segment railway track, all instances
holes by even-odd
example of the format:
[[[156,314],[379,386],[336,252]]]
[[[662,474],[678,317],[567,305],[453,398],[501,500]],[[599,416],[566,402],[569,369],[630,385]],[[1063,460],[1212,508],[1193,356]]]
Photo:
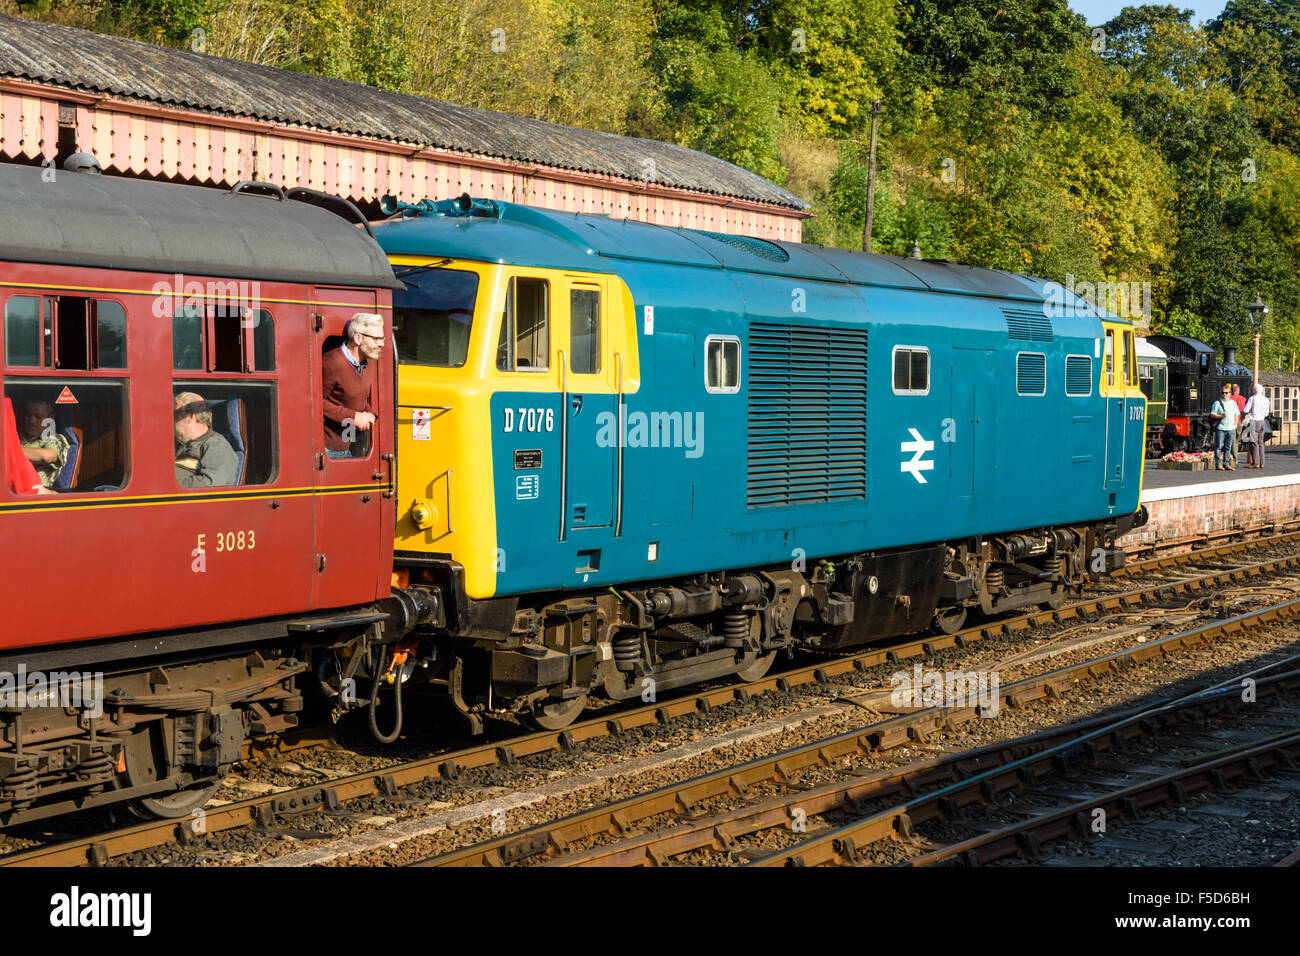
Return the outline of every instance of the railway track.
[[[785,692],[803,685],[831,683],[834,677],[933,656],[945,650],[966,648],[993,637],[1015,636],[1046,624],[1094,620],[1104,613],[1128,610],[1222,586],[1239,586],[1244,578],[1254,578],[1300,568],[1300,553],[1224,569],[1179,581],[1159,581],[1143,589],[1097,596],[1056,610],[1038,611],[982,624],[950,635],[936,635],[799,666],[752,682],[703,689],[667,700],[601,715],[558,731],[543,731],[475,745],[447,753],[316,784],[206,808],[198,828],[195,819],[154,821],[0,857],[0,866],[53,866],[102,865],[114,858],[171,843],[191,844],[209,834],[251,826],[274,831],[279,817],[294,817],[311,811],[338,812],[344,803],[361,798],[396,795],[401,788],[433,778],[456,781],[464,771],[489,767],[513,767],[522,759],[545,753],[574,750],[585,741],[624,734],[637,728],[661,724],[770,691]],[[1185,554],[1156,557],[1125,568],[1126,577],[1172,570],[1188,564],[1215,562],[1250,549],[1285,546],[1300,541],[1300,531],[1224,544]],[[897,743],[928,732],[923,720],[911,727],[904,721],[880,739]],[[316,740],[306,731],[299,746],[311,746]],[[1017,688],[1015,695],[1029,694],[1028,688]]]
[[[486,866],[509,864],[533,857],[565,857],[575,842],[599,837],[608,841],[662,815],[674,818],[673,825],[616,849],[594,850],[572,862],[662,862],[683,851],[730,845],[745,828],[791,827],[802,809],[804,818],[865,799],[875,785],[882,795],[917,787],[937,772],[941,779],[972,754],[961,754],[869,779],[849,779],[810,790],[799,778],[813,769],[849,768],[855,760],[914,740],[923,741],[937,729],[977,717],[976,708],[935,706],[891,718],[853,732],[806,745],[637,796],[425,861],[425,865]],[[1206,642],[1241,633],[1247,626],[1291,620],[1300,615],[1300,598],[1202,626],[1002,686],[1000,704],[1019,708],[1034,700],[1061,695],[1076,682],[1102,676]],[[839,844],[850,853],[870,839],[887,837],[914,817],[915,807],[909,803],[891,808],[888,826],[880,815],[836,831],[851,842]],[[704,817],[698,808],[718,799],[746,800],[761,787],[778,789],[771,802],[743,812],[752,815],[738,826],[736,819]],[[835,856],[835,836],[827,835],[767,857],[764,862],[822,863]],[[1300,688],[1300,673],[1294,671],[1256,681],[1264,690]],[[1013,754],[1028,741],[1022,740],[974,754]],[[1146,707],[1122,726],[1137,726],[1154,716]],[[1075,732],[1069,727],[1036,735],[1041,741]],[[976,797],[997,796],[977,777]],[[1203,701],[1191,699],[1186,706],[1199,706]],[[1300,740],[1300,725],[1293,733]]]

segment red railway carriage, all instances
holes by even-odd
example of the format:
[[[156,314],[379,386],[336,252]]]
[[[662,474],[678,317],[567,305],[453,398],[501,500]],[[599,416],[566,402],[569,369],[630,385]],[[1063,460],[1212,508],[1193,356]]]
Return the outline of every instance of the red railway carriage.
[[[320,194],[245,183],[228,192],[21,167],[0,167],[0,351],[6,415],[0,430],[6,453],[0,457],[0,602],[0,697],[6,674],[26,674],[29,699],[0,703],[0,820],[87,805],[117,789],[140,795],[154,812],[185,812],[236,754],[245,734],[292,725],[302,636],[364,626],[383,615],[364,613],[391,593],[393,416],[381,413],[376,427],[358,431],[347,457],[330,457],[324,445],[321,361],[356,312],[381,313],[388,339],[393,274],[358,213],[359,227],[324,206],[342,203]],[[30,695],[35,671],[108,672],[101,715],[60,719]],[[378,364],[378,397],[393,395],[393,363]],[[195,692],[215,686],[224,696],[195,706]],[[10,696],[24,694],[22,678],[10,677]]]

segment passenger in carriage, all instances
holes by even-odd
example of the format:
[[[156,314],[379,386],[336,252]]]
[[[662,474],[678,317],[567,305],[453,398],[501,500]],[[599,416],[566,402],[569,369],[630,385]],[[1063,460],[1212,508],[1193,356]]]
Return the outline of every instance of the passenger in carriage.
[[[32,463],[44,487],[52,489],[59,474],[67,461],[71,445],[67,437],[56,432],[46,436],[46,422],[53,422],[53,406],[47,401],[34,400],[24,403],[23,426],[25,436],[22,442],[24,454]]]
[[[175,456],[175,474],[177,482],[183,487],[189,488],[233,485],[237,483],[238,460],[228,440],[212,428],[212,414],[202,396],[191,392],[181,392],[175,396],[174,417],[177,446]]]
[[[355,432],[366,432],[377,421],[376,380],[376,363],[381,357],[384,344],[382,316],[374,313],[355,313],[345,327],[345,340],[339,348],[326,354],[322,362],[324,425],[324,437],[327,454],[331,460],[365,456],[361,450],[369,446],[364,440],[354,447],[354,442],[366,436],[356,436]]]

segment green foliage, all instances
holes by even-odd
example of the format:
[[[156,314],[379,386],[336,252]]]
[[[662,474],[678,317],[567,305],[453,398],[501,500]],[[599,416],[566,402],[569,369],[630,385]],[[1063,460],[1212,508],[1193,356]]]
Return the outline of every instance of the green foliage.
[[[0,0],[1,11],[164,43],[187,46],[191,29],[204,28],[209,52],[559,123],[666,140],[717,155],[776,180],[813,204],[804,235],[810,241],[859,249],[864,227],[873,103],[882,103],[872,240],[873,250],[906,256],[916,241],[925,255],[1064,279],[1151,283],[1155,326],[1217,344],[1253,345],[1244,307],[1258,293],[1273,308],[1261,342],[1266,368],[1300,350],[1300,0],[1230,0],[1222,15],[1204,27],[1192,26],[1192,11],[1168,3],[1126,7],[1095,36],[1065,0],[657,0],[645,5],[606,0]]]

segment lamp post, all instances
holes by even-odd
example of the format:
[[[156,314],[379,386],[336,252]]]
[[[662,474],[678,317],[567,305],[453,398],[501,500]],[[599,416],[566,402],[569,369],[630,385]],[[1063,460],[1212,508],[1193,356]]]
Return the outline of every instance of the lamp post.
[[[1268,308],[1257,293],[1254,301],[1246,306],[1248,313],[1248,318],[1254,333],[1254,364],[1252,384],[1258,384],[1259,372],[1259,346],[1263,323],[1268,313]]]

